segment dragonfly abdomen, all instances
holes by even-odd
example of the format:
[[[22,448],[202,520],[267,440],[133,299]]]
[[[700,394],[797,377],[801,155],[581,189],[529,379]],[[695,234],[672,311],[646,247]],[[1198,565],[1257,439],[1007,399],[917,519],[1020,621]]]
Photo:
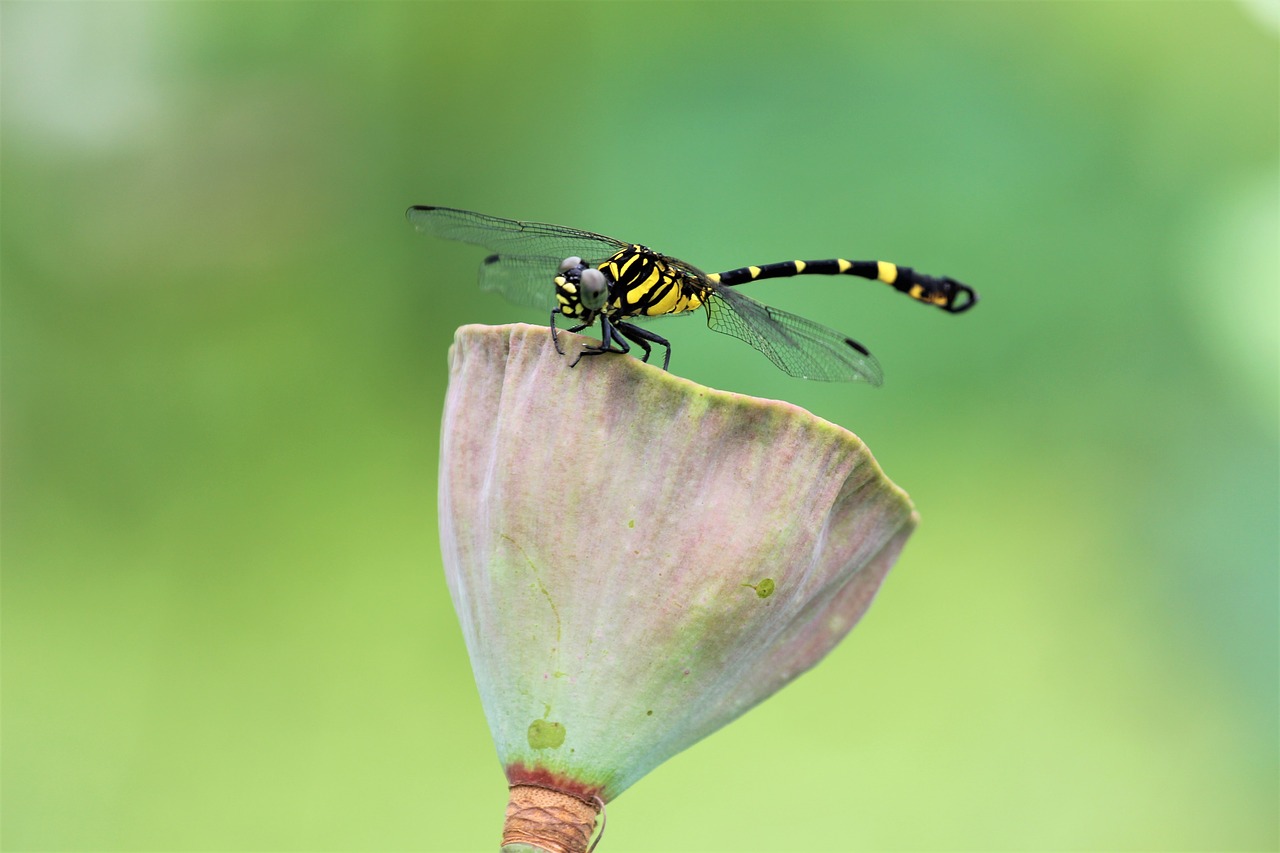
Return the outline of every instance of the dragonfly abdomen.
[[[853,262],[843,259],[834,258],[821,260],[794,260],[739,268],[709,276],[722,285],[733,286],[759,280],[810,274],[834,275],[839,274],[849,274],[871,279],[877,279],[879,275],[878,262],[861,261]]]
[[[818,260],[794,260],[740,268],[710,275],[711,280],[727,287],[765,279],[815,274],[830,275],[846,274],[887,284],[917,300],[938,306],[951,313],[958,313],[971,307],[977,300],[971,288],[947,277],[938,278],[917,272],[911,268],[883,261],[852,261],[840,258]]]

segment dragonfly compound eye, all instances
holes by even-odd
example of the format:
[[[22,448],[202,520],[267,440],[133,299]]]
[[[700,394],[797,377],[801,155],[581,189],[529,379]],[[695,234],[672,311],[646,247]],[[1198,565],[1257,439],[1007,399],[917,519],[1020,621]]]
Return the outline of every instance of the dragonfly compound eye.
[[[608,291],[607,280],[605,276],[599,269],[589,268],[582,271],[580,278],[580,296],[583,306],[591,311],[598,311],[603,307],[607,299]]]
[[[559,272],[563,273],[582,265],[582,259],[577,256],[570,256],[562,261],[559,267]]]

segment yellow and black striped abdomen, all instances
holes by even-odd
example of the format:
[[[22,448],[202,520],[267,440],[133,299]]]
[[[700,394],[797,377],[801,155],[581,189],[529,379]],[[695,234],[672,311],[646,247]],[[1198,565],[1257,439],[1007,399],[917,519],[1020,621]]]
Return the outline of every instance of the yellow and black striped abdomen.
[[[887,284],[915,299],[940,307],[951,313],[960,313],[976,303],[976,296],[970,288],[948,277],[937,278],[917,272],[911,268],[883,261],[852,261],[840,258],[819,260],[796,260],[740,268],[707,276],[714,282],[723,286],[733,286],[765,279],[815,274],[828,275],[846,274]],[[965,299],[956,301],[961,295]]]
[[[638,316],[656,316],[684,313],[702,306],[702,289],[682,271],[672,267],[660,256],[643,246],[631,245],[608,259],[597,267],[611,280],[610,298],[603,313],[615,319]]]
[[[821,274],[825,275],[846,274],[856,275],[865,278],[878,279],[880,270],[877,262],[860,261],[853,262],[842,259],[824,259],[826,260],[808,261],[798,260],[773,263],[759,266],[748,266],[712,275],[712,279],[725,286],[734,286],[753,281],[773,278],[788,277],[805,274]],[[892,283],[891,279],[885,283]]]

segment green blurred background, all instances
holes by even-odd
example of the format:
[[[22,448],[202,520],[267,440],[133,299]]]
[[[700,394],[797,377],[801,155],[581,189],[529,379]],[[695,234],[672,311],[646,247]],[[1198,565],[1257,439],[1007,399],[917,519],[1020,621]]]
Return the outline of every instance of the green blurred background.
[[[867,621],[811,675],[652,774],[610,807],[604,851],[983,850],[1276,850],[1278,838],[1278,282],[1280,82],[1276,6],[1194,2],[1086,4],[4,4],[3,15],[3,848],[10,850],[495,850],[506,794],[442,576],[434,519],[438,431],[452,331],[467,322],[545,321],[474,287],[481,250],[418,236],[402,217],[410,203],[440,204],[582,227],[655,246],[711,270],[798,257],[884,257],[973,283],[983,303],[964,317],[950,317],[867,283],[818,279],[763,284],[747,292],[855,335],[885,364],[885,388],[792,381],[744,345],[686,317],[654,327],[675,341],[674,371],[716,387],[790,400],[861,434],[924,517]]]

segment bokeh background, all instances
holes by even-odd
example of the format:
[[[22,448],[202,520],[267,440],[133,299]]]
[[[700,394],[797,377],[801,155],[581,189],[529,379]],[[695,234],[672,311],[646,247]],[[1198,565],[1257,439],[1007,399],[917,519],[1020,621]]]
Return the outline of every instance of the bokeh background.
[[[1276,6],[1229,3],[859,4],[5,4],[2,13],[3,557],[3,848],[16,851],[495,850],[506,794],[442,576],[435,525],[436,452],[448,347],[457,325],[544,320],[474,287],[481,250],[417,235],[402,217],[410,203],[440,204],[581,227],[649,244],[711,270],[798,257],[883,257],[973,283],[982,305],[954,318],[869,284],[820,278],[760,284],[750,294],[854,334],[885,364],[885,388],[792,381],[739,341],[709,333],[697,317],[662,321],[680,374],[717,387],[790,400],[859,433],[924,517],[869,617],[821,666],[742,719],[663,766],[611,806],[603,851],[990,850],[1276,850],[1278,838],[1278,284],[1280,81]]]

